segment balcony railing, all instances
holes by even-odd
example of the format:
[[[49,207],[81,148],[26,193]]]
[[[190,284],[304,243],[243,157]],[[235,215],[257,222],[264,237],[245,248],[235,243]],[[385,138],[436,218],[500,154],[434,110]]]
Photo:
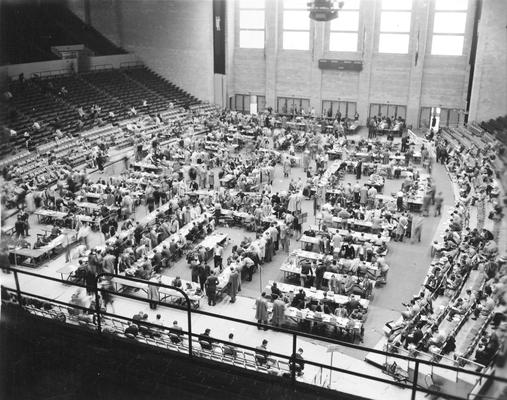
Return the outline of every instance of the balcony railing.
[[[298,360],[295,356],[301,339],[314,341],[326,346],[330,349],[345,348],[376,354],[385,357],[386,363],[383,370],[385,378],[354,370],[333,366],[331,362],[318,362],[307,359],[303,360],[305,367],[312,366],[320,371],[320,379],[316,376],[312,382],[303,382],[338,391],[339,387],[332,385],[332,374],[341,374],[342,378],[360,379],[366,385],[372,381],[381,382],[389,386],[408,389],[406,398],[415,399],[418,393],[428,394],[458,400],[482,397],[471,394],[480,392],[480,387],[491,380],[507,384],[507,379],[493,375],[465,369],[452,365],[437,364],[430,361],[364,347],[303,332],[261,324],[214,313],[193,309],[190,300],[184,291],[178,288],[149,281],[149,285],[172,290],[180,300],[179,304],[151,300],[130,294],[104,289],[99,282],[117,277],[126,280],[146,284],[145,280],[110,274],[100,274],[95,281],[94,287],[50,277],[14,268],[6,268],[14,274],[14,287],[2,286],[2,301],[16,304],[35,316],[49,318],[64,324],[79,325],[89,329],[91,334],[104,335],[114,335],[173,352],[183,354],[190,358],[205,359],[256,372],[280,376],[280,379],[293,385],[301,384],[302,380],[298,375]],[[283,333],[292,338],[289,352],[277,351],[260,352],[259,349],[237,342],[232,343],[218,338],[211,337],[211,344],[206,346],[206,340],[192,328],[192,318],[198,314],[215,319],[216,324],[223,323],[247,325]],[[186,314],[187,320],[187,329],[177,330],[151,322],[139,321],[114,313],[107,312],[101,305],[99,294],[125,298],[144,303],[155,303],[160,307],[177,310]],[[95,300],[93,307],[85,307],[50,298],[31,291],[24,291],[25,286],[33,286],[37,279],[47,282],[51,282],[85,288],[94,293]],[[455,383],[449,386],[449,392],[435,381],[443,381],[438,376],[452,376]],[[132,323],[139,324],[140,332],[138,336],[126,334],[125,329]],[[456,395],[456,383],[462,380],[465,392]],[[399,368],[400,363],[408,368]],[[38,289],[44,286],[35,285]]]

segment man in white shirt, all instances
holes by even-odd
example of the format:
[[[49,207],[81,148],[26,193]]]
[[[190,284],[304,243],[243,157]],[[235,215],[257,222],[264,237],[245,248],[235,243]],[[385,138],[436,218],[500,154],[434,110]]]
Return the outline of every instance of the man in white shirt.
[[[215,269],[219,268],[221,272],[223,267],[222,262],[223,248],[218,242],[214,248],[214,265]]]

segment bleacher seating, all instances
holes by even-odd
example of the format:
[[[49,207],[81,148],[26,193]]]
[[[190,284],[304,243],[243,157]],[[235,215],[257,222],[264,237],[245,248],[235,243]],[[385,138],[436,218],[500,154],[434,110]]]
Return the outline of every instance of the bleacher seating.
[[[29,132],[31,136],[30,151],[54,138],[54,132],[58,124],[60,130],[68,136],[79,136],[79,134],[111,120],[109,113],[114,112],[114,121],[120,122],[125,119],[134,117],[130,112],[130,107],[135,107],[138,116],[160,114],[164,121],[179,121],[184,131],[191,122],[186,116],[186,112],[181,106],[189,107],[194,111],[204,113],[215,110],[213,105],[200,103],[193,97],[147,69],[142,68],[110,70],[79,74],[66,74],[53,77],[32,79],[24,82],[13,81],[4,91],[9,90],[13,96],[0,114],[0,121],[5,139],[0,147],[0,156],[12,153],[13,149],[23,149],[25,145],[24,132]],[[89,116],[83,118],[83,126],[79,128],[77,108],[81,107],[88,115],[93,104],[101,107],[100,120],[95,120]],[[31,127],[35,121],[42,125],[40,130],[36,131]],[[129,138],[117,137],[125,146],[130,143]],[[15,130],[18,134],[10,138],[9,129]],[[157,131],[164,134],[165,130],[158,126]],[[147,108],[142,105],[143,99],[148,102]],[[66,93],[62,94],[62,87],[66,88]],[[149,86],[158,87],[157,92]],[[142,71],[138,75],[132,71]],[[133,72],[137,79],[131,77]]]
[[[55,98],[39,84],[32,81],[29,81],[22,84],[16,81],[8,87],[13,96],[9,101],[10,107],[16,110],[16,112],[24,117],[12,127],[18,134],[15,143],[18,147],[24,143],[23,132],[27,131],[31,132],[32,144],[34,147],[44,142],[49,136],[56,117],[59,116],[62,131],[73,131],[76,123],[74,116],[75,111],[62,101]],[[42,128],[38,131],[32,131],[31,127],[34,122],[38,122]]]
[[[150,70],[142,66],[140,67],[124,69],[124,72],[130,77],[140,83],[147,88],[157,93],[165,98],[170,102],[172,102],[175,107],[182,106],[188,106],[198,104],[199,102],[196,98],[176,86],[159,75]]]
[[[257,362],[257,357],[255,352],[238,347],[234,347],[235,355],[225,354],[224,345],[217,342],[212,343],[211,349],[203,348],[197,337],[192,337],[192,351],[194,356],[251,370],[265,373],[290,374],[290,369],[288,360],[276,357],[270,355],[270,364],[269,368],[264,364]],[[134,340],[141,343],[162,348],[179,353],[188,354],[189,350],[188,338],[186,336],[181,337],[179,342],[171,339],[171,334],[169,330],[143,328],[145,332],[137,335],[125,334],[125,330],[129,325],[127,321],[114,318],[106,317],[101,321],[103,334],[113,334],[122,338]],[[37,301],[33,304],[29,304],[26,309],[32,314],[43,318],[56,319],[69,324],[81,326],[93,330],[97,330],[97,326],[90,315],[83,314],[77,315],[76,310],[57,304],[41,304]]]
[[[60,92],[61,88],[65,87],[67,94],[59,94],[64,101],[77,109],[78,107],[82,107],[87,113],[92,105],[99,105],[101,108],[100,116],[106,118],[110,111],[117,115],[121,115],[123,110],[119,101],[105,92],[93,86],[85,80],[81,79],[80,75],[65,75],[52,78],[51,81],[52,82],[56,92]]]
[[[102,70],[102,71],[87,73],[81,77],[95,86],[100,88],[119,100],[123,107],[124,111],[128,111],[131,107],[135,107],[138,114],[145,113],[157,113],[169,107],[169,101],[165,98],[161,96],[125,75],[121,70]],[[148,106],[143,108],[142,104],[143,100],[147,101]]]

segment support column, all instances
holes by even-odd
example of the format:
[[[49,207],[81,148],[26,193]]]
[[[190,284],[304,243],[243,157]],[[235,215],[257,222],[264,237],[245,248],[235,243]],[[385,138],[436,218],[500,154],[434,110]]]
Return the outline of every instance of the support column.
[[[281,20],[281,14],[283,7],[283,0],[276,0],[272,1],[266,1],[265,16],[265,44],[264,55],[266,67],[265,93],[266,99],[266,107],[272,106],[275,111],[276,109],[276,80],[277,76],[276,72],[277,68],[277,56],[279,43],[278,36],[278,21]]]
[[[311,84],[311,88],[319,88],[319,90],[312,90],[310,93],[310,108],[315,108],[317,115],[320,115],[322,107],[322,87],[326,84],[322,80],[322,71],[318,66],[318,61],[324,57],[325,34],[326,23],[322,22],[313,22],[314,29],[311,33],[313,35],[312,46],[312,53]]]
[[[359,121],[362,125],[366,124],[369,112],[370,94],[370,88],[372,72],[373,57],[375,41],[375,33],[377,30],[376,22],[377,6],[378,1],[372,0],[367,0],[363,2],[361,9],[361,17],[364,22],[364,28],[362,32],[359,32],[359,47],[362,52],[363,69],[359,75],[358,96],[357,111],[360,117]]]
[[[415,8],[412,14],[416,19],[414,26],[414,30],[412,39],[415,47],[411,62],[408,93],[407,112],[406,121],[407,125],[411,125],[418,128],[421,103],[423,76],[423,70],[427,44],[429,19],[430,17],[430,7],[429,2],[416,2],[414,5]]]

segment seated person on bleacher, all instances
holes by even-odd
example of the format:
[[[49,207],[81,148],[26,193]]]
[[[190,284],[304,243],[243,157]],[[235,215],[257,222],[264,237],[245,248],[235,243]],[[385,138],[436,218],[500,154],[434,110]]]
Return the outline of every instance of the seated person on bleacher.
[[[208,328],[200,335],[199,336],[199,342],[201,346],[202,349],[208,350],[212,350],[212,341],[210,337],[210,329]]]
[[[267,364],[269,361],[267,346],[268,342],[265,338],[261,345],[256,347],[255,357],[256,361],[257,364],[262,366],[263,365]]]

